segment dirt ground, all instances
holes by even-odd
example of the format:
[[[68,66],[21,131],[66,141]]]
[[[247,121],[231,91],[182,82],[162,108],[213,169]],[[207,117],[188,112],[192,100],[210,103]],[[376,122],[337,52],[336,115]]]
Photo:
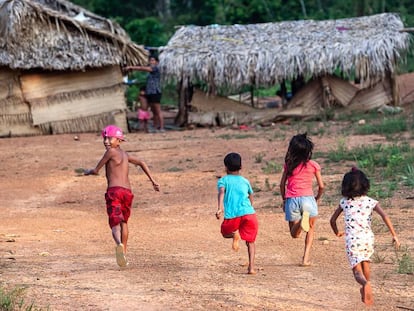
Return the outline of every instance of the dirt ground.
[[[116,265],[113,242],[107,220],[104,201],[106,182],[103,169],[98,176],[80,176],[74,170],[93,167],[105,151],[99,134],[81,134],[76,141],[73,135],[62,135],[0,139],[0,201],[3,216],[0,227],[0,285],[7,288],[24,287],[25,301],[50,310],[349,310],[366,310],[360,299],[359,288],[353,277],[345,256],[343,239],[334,236],[329,225],[329,219],[339,199],[339,187],[342,176],[351,164],[333,164],[319,158],[327,191],[320,204],[311,267],[300,267],[304,238],[291,239],[281,208],[278,193],[280,170],[289,139],[302,127],[277,124],[272,128],[239,130],[233,129],[199,129],[183,131],[171,131],[161,134],[130,133],[121,147],[147,162],[162,188],[159,193],[154,192],[144,173],[131,166],[130,176],[135,194],[134,206],[129,224],[130,233],[128,257],[130,265],[122,270]],[[220,222],[214,216],[217,205],[216,180],[224,174],[223,156],[230,151],[240,152],[243,158],[243,175],[249,179],[255,190],[255,206],[260,224],[256,254],[257,275],[247,275],[247,250],[243,243],[239,253],[231,250],[231,241],[220,236]],[[390,236],[379,216],[375,214],[376,256],[371,268],[375,305],[368,310],[414,310],[414,275],[398,274],[397,255],[393,249]],[[414,213],[412,188],[396,191],[393,198],[382,201],[400,237],[403,246],[411,252],[414,246]],[[350,146],[386,142],[382,136],[342,136],[340,123],[332,123],[322,136],[312,135],[316,151],[325,152],[336,148],[340,139]],[[273,163],[277,173],[266,170]],[[409,142],[414,143],[412,133]]]

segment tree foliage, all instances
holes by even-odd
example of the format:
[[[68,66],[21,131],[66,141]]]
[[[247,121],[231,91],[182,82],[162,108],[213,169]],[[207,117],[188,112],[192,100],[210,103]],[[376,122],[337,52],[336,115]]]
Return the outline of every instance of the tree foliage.
[[[161,46],[166,44],[175,31],[175,27],[181,25],[240,24],[287,21],[291,20],[308,19],[320,20],[325,19],[335,19],[375,14],[385,12],[398,12],[407,27],[414,27],[414,1],[410,0],[389,1],[383,0],[157,0],[153,1],[143,0],[124,0],[119,2],[111,0],[74,0],[72,1],[99,15],[116,20],[127,31],[134,42],[148,46]],[[414,67],[413,57],[411,55],[407,67],[411,71]]]

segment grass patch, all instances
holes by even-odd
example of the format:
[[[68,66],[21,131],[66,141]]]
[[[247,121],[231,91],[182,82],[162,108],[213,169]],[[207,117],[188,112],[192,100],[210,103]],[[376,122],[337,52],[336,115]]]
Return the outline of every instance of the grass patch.
[[[401,274],[413,274],[414,272],[414,260],[409,252],[409,251],[408,247],[404,247],[402,251],[402,255],[400,257],[397,250],[397,252],[396,252],[398,267],[398,273]]]
[[[355,132],[356,134],[365,135],[376,134],[383,135],[387,137],[394,134],[406,131],[408,127],[407,128],[407,123],[405,118],[399,117],[393,118],[385,118],[380,121],[382,122],[375,122],[368,124],[363,125],[356,127]]]
[[[282,170],[282,166],[274,161],[267,161],[266,164],[266,166],[262,168],[262,171],[266,174],[273,174],[278,173]]]
[[[49,310],[49,308],[45,309],[40,308],[34,305],[34,303],[26,303],[24,299],[24,288],[19,287],[9,290],[3,289],[5,288],[0,288],[0,311],[34,311]]]
[[[227,134],[223,134],[216,137],[218,138],[226,140],[237,139],[243,139],[256,137],[256,135],[252,134],[237,134],[233,135]]]
[[[172,168],[168,168],[167,171],[170,172],[179,172],[184,170],[182,168],[174,167],[170,167]]]
[[[414,149],[406,142],[398,144],[387,145],[379,144],[368,146],[362,146],[351,149],[346,146],[344,140],[339,140],[337,148],[327,153],[318,153],[318,157],[326,158],[332,162],[337,162],[352,161],[370,177],[371,181],[371,187],[370,194],[376,197],[381,198],[391,197],[396,189],[399,183],[403,183],[408,186],[413,186],[414,169],[412,165],[414,162]]]

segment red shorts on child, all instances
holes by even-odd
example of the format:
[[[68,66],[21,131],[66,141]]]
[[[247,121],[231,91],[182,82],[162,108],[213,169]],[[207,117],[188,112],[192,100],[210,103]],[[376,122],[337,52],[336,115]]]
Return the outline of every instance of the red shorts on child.
[[[240,235],[241,239],[247,242],[255,242],[258,231],[258,222],[256,214],[251,214],[229,219],[224,219],[224,220],[221,226],[221,232],[223,236],[227,236],[238,230]]]
[[[111,187],[107,189],[105,197],[107,209],[107,213],[109,218],[109,224],[111,228],[123,222],[127,223],[130,216],[131,210],[132,201],[134,196],[130,189],[125,188],[121,187]]]
[[[146,110],[139,109],[137,115],[139,120],[149,120],[150,118],[150,112],[148,111],[144,111]]]

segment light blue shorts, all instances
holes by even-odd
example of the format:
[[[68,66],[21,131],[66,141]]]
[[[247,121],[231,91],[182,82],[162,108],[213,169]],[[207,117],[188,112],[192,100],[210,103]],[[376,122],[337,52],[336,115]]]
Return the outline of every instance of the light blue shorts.
[[[312,217],[316,217],[318,214],[318,209],[316,201],[314,196],[301,196],[303,197],[287,198],[285,204],[285,220],[290,221],[299,221],[302,217],[303,211],[308,211],[311,218]]]

